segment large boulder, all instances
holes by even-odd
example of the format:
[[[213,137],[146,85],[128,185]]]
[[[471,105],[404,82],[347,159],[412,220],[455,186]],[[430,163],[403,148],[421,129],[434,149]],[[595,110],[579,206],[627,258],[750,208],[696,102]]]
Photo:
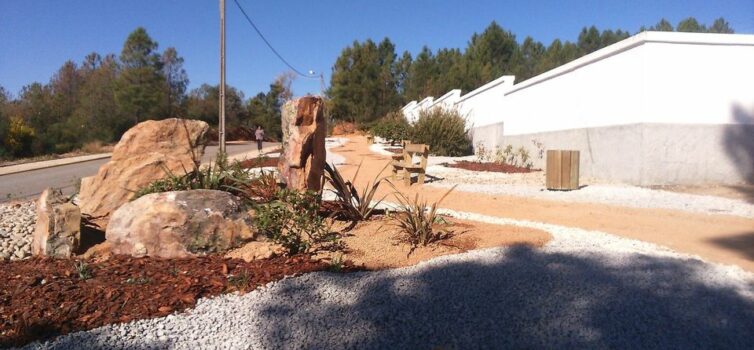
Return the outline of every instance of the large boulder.
[[[255,235],[251,227],[251,218],[239,199],[227,192],[212,190],[191,190],[156,193],[143,196],[118,208],[112,215],[106,230],[105,236],[114,254],[125,254],[139,257],[147,255],[169,258],[184,257],[206,253],[220,252],[236,247],[245,242],[253,239]]]
[[[165,177],[167,171],[180,174],[186,169],[192,169],[196,160],[202,158],[206,144],[206,134],[209,128],[208,124],[202,121],[179,119],[167,119],[158,121],[146,121],[138,124],[126,132],[115,147],[110,161],[102,166],[96,175],[82,179],[79,200],[82,213],[92,216],[92,222],[102,228],[106,227],[109,217],[113,211],[133,198],[134,192],[154,181]]]
[[[48,188],[41,195],[37,202],[36,208],[37,212],[37,220],[32,239],[32,254],[60,258],[69,258],[78,251],[80,243],[81,212],[77,206],[71,203],[62,195],[61,191]]]
[[[308,96],[289,101],[283,106],[281,119],[283,135],[283,153],[279,160],[278,167],[282,179],[289,188],[297,190],[309,190],[316,191],[320,189],[326,158],[325,140],[327,131],[326,122],[323,113],[323,102],[321,98],[312,96]]]

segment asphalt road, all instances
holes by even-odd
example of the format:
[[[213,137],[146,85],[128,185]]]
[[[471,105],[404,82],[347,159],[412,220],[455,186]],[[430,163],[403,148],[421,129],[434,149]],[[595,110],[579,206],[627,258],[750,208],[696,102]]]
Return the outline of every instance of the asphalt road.
[[[108,162],[109,158],[95,160],[24,172],[0,176],[0,203],[16,199],[26,199],[36,197],[47,187],[60,188],[66,194],[72,194],[80,178],[95,175],[100,166]],[[227,151],[230,156],[256,150],[256,143],[250,142],[246,144],[227,144]],[[219,146],[207,146],[202,162],[214,159]],[[265,143],[265,147],[273,145],[272,143]]]

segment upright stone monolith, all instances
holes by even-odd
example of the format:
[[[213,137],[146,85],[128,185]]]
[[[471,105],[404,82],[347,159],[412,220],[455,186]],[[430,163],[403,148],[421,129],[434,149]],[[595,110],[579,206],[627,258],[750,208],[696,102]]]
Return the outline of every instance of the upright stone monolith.
[[[325,140],[326,136],[326,123],[323,112],[323,102],[321,98],[312,96],[307,96],[286,102],[282,109],[283,153],[279,160],[278,167],[282,179],[289,189],[318,191],[320,189],[326,158]]]

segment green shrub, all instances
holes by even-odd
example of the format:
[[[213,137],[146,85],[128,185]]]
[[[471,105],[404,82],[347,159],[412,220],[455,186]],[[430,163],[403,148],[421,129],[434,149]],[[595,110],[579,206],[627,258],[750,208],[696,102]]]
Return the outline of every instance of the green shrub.
[[[7,128],[4,139],[0,140],[4,147],[7,147],[8,153],[15,157],[21,157],[31,155],[31,146],[36,136],[36,131],[25,123],[21,118],[11,118],[8,124],[3,128]]]
[[[373,135],[378,136],[387,140],[392,144],[399,142],[404,139],[408,139],[411,135],[411,126],[400,111],[395,111],[389,113],[372,126],[370,130]]]
[[[430,145],[430,153],[440,156],[463,156],[472,154],[472,142],[466,124],[466,119],[455,109],[433,108],[432,109],[420,111],[418,119],[414,126],[411,139],[413,143]]]
[[[338,246],[339,242],[336,234],[331,233],[323,218],[318,215],[320,203],[320,196],[312,191],[300,192],[284,189],[276,195],[277,199],[265,204],[256,205],[256,213],[255,224],[258,231],[284,247],[289,255],[307,252],[314,248],[321,248],[326,249]]]
[[[92,278],[92,272],[89,266],[86,262],[82,261],[77,261],[75,262],[74,263],[74,268],[77,273],[80,280],[86,280]]]
[[[155,181],[137,191],[133,199],[135,199],[147,194],[171,191],[179,191],[199,189],[205,189],[225,191],[231,193],[244,199],[250,199],[248,189],[249,185],[253,183],[254,178],[236,161],[231,164],[228,163],[226,155],[220,154],[213,165],[201,167],[198,161],[194,161],[194,166],[192,170],[184,169],[182,174],[175,174],[166,168],[164,168],[167,177]]]

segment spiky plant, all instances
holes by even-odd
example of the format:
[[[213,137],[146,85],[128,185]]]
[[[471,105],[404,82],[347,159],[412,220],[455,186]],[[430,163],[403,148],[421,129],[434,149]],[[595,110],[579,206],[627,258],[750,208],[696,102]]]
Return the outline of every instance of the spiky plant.
[[[431,243],[448,238],[452,235],[452,232],[444,229],[437,229],[436,224],[444,219],[437,212],[438,204],[444,200],[456,186],[452,186],[436,203],[428,204],[426,200],[420,200],[418,192],[412,200],[396,189],[396,198],[398,202],[397,212],[393,215],[394,221],[394,225],[399,228],[403,235],[402,239],[411,245],[411,249],[409,255],[419,246],[425,246]],[[390,181],[391,186],[395,187]]]
[[[354,184],[361,168],[361,162],[351,180],[345,180],[337,168],[325,163],[325,178],[332,188],[328,190],[335,194],[337,198],[336,201],[338,209],[334,214],[355,222],[369,219],[374,212],[376,208],[385,198],[385,196],[373,203],[376,193],[384,178],[379,178],[381,172],[359,192]]]
[[[261,171],[258,176],[251,179],[245,186],[243,190],[249,198],[251,198],[260,203],[266,203],[275,199],[278,192],[281,188],[273,171]]]
[[[218,190],[231,193],[244,199],[250,199],[245,190],[254,178],[236,161],[229,163],[226,155],[220,154],[214,163],[202,168],[197,161],[190,170],[183,167],[183,174],[175,174],[164,166],[165,177],[155,181],[137,191],[133,199],[135,199],[147,194],[160,192],[202,189]]]

